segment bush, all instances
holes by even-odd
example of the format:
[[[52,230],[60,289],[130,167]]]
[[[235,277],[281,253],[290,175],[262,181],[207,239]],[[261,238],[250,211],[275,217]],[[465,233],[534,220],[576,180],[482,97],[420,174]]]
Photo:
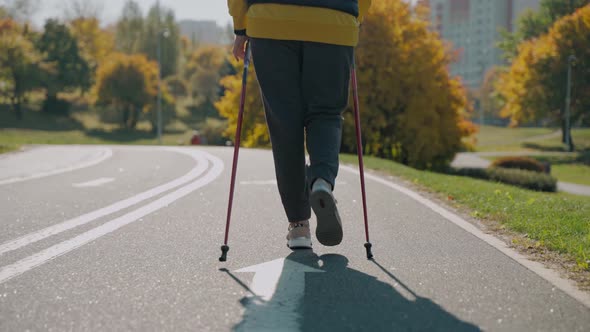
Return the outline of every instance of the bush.
[[[487,170],[483,168],[461,168],[457,169],[450,169],[449,173],[453,175],[463,176],[487,180],[489,179],[489,176]]]
[[[70,112],[71,104],[67,101],[58,98],[53,96],[47,96],[43,103],[42,107],[42,111],[46,113],[51,114],[63,116],[68,116]]]
[[[528,157],[504,157],[496,160],[492,163],[491,168],[503,168],[514,169],[527,170],[536,172],[541,173],[547,172],[546,168],[543,164],[536,160]]]
[[[553,192],[557,192],[557,180],[553,177],[547,174],[532,171],[516,169],[496,168],[493,167],[486,170],[490,180],[496,181],[538,191]]]
[[[476,168],[469,168],[451,169],[450,173],[454,175],[463,176],[509,184],[536,191],[553,192],[557,192],[557,180],[550,175],[533,171],[493,167],[486,169]]]
[[[205,125],[201,129],[201,135],[207,145],[217,145],[222,146],[226,144],[227,139],[223,135],[227,127],[227,121],[211,118],[207,118]]]

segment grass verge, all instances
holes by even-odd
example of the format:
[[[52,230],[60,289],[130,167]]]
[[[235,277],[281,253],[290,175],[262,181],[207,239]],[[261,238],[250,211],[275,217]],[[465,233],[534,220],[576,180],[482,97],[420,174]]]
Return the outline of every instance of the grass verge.
[[[554,129],[546,128],[514,128],[487,126],[482,126],[476,137],[477,141],[476,150],[481,152],[496,151],[565,151],[565,146],[561,141],[561,133]],[[577,151],[581,151],[590,150],[590,128],[572,129],[572,136]]]
[[[20,145],[14,144],[6,144],[2,143],[1,145],[0,143],[0,154],[1,154],[13,151],[20,149]],[[1,138],[0,140],[1,142]],[[3,140],[2,142],[4,142]]]
[[[590,166],[582,164],[561,164],[552,166],[552,175],[561,181],[590,186]]]
[[[118,124],[107,124],[100,121],[98,113],[94,112],[75,112],[69,117],[61,117],[42,113],[38,111],[27,111],[23,120],[16,120],[14,116],[8,112],[0,112],[0,122],[2,126],[0,130],[0,144],[14,150],[20,145],[33,144],[120,144],[151,145],[158,144],[157,137],[151,131],[151,126],[148,121],[141,121],[135,130],[122,129]],[[174,128],[173,123],[167,126],[162,138],[163,144],[170,145],[179,145],[188,143],[193,132],[184,128]]]
[[[366,156],[365,162],[367,167],[375,170],[382,171],[409,181],[447,201],[456,208],[468,208],[472,217],[484,220],[491,220],[500,224],[502,228],[522,234],[534,241],[534,245],[558,252],[572,258],[580,269],[590,272],[590,197],[582,197],[561,193],[544,193],[527,190],[507,185],[474,179],[416,170],[390,161]],[[356,155],[342,155],[342,161],[353,164],[357,162]]]

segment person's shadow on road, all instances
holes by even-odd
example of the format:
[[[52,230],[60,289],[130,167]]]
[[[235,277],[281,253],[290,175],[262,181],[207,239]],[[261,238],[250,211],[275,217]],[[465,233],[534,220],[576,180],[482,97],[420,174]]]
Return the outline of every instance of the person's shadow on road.
[[[312,331],[481,331],[478,327],[461,320],[430,300],[417,295],[377,262],[373,261],[398,287],[404,289],[405,296],[390,284],[378,280],[372,276],[348,267],[348,259],[342,255],[330,254],[319,257],[311,251],[299,251],[288,255],[288,260],[313,268],[322,270],[326,273],[307,273],[305,279],[305,294],[300,302],[293,306],[296,310],[286,317],[296,321],[296,325],[285,325],[285,314],[280,309],[292,306],[285,306],[286,294],[290,294],[290,278],[283,273],[280,278],[273,298],[266,302],[257,301],[255,293],[239,301],[246,307],[242,321],[233,328],[237,331],[259,330],[273,326],[272,329]],[[252,292],[242,281],[230,272],[225,271],[246,289]],[[257,323],[262,321],[264,326],[257,327]]]

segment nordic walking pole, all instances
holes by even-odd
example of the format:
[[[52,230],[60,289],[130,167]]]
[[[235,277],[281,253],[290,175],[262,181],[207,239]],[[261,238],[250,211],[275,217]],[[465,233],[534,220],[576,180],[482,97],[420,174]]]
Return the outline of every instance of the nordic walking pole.
[[[372,248],[372,244],[370,243],[369,232],[367,208],[366,197],[365,184],[364,169],[363,156],[362,141],[359,106],[358,89],[355,60],[353,58],[353,62],[351,70],[351,81],[353,93],[355,122],[356,126],[357,150],[359,163],[359,167],[361,187],[363,208],[366,240],[365,246],[368,260],[373,259]]]
[[[225,232],[224,243],[221,248],[222,254],[219,259],[220,262],[225,262],[227,259],[227,254],[229,250],[228,242],[232,208],[235,186],[235,182],[238,162],[243,116],[245,104],[248,71],[250,63],[250,42],[248,41],[246,45],[246,53],[244,60],[244,68],[242,82],[242,87],[240,105],[238,117],[237,126],[234,143],[234,150],[232,170],[230,186],[230,190],[228,204],[226,225]]]

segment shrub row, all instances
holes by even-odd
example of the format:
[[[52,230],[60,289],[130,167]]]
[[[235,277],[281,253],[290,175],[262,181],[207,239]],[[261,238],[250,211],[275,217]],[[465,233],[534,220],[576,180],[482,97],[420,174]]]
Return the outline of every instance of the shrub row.
[[[466,176],[486,180],[499,182],[517,186],[528,189],[547,192],[557,192],[557,180],[548,174],[540,173],[532,171],[516,169],[510,169],[494,167],[487,168],[489,169],[471,168],[452,169],[451,172],[453,175]]]
[[[535,159],[528,157],[513,156],[500,158],[494,161],[491,166],[494,167],[513,169],[527,170],[536,172],[541,173],[549,173],[548,169],[545,165]]]

